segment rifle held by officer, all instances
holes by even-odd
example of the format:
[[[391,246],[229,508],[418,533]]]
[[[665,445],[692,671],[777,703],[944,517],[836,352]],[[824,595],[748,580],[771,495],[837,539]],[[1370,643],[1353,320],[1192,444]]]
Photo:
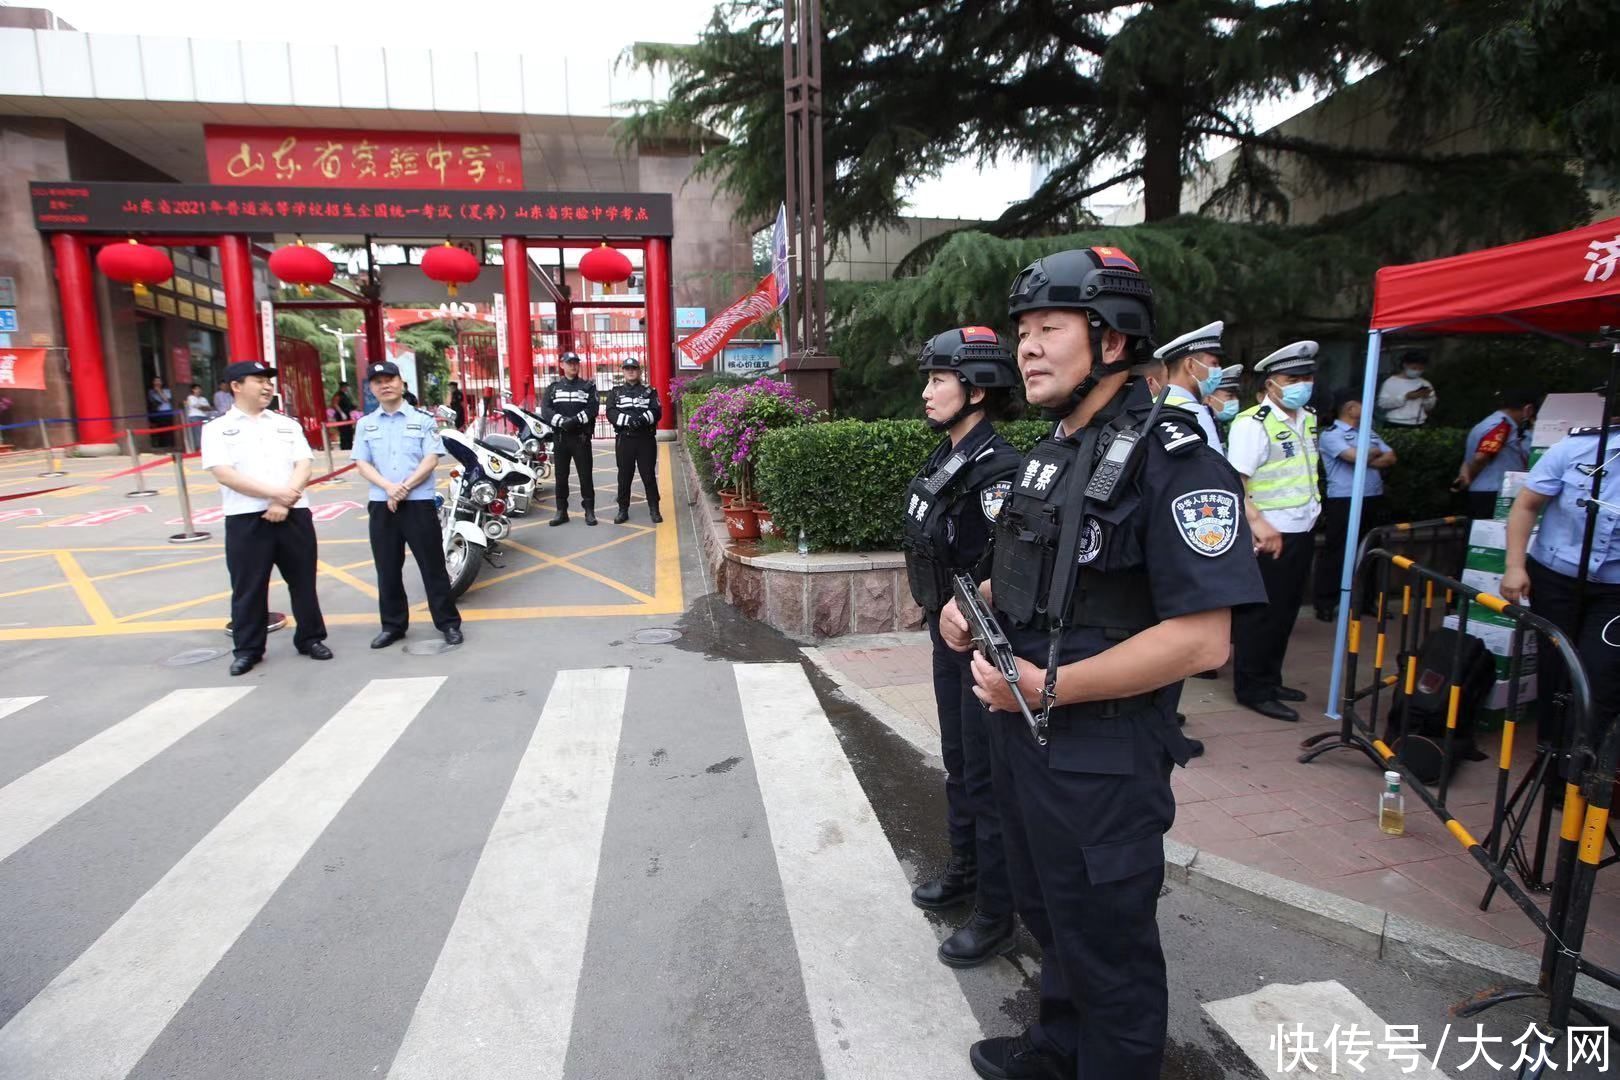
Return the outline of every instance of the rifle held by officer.
[[[1015,655],[1009,640],[969,574],[959,571],[952,574],[953,591],[957,605],[968,624],[975,647],[998,669],[1008,684],[1021,712],[1037,742],[1044,745],[1045,739],[1040,724],[1032,714],[1019,686],[1019,675]]]

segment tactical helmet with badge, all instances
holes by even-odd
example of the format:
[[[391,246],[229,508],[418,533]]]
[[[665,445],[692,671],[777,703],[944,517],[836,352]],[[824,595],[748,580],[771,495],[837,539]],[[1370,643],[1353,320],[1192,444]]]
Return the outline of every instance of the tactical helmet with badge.
[[[1014,324],[1025,312],[1054,309],[1085,311],[1090,319],[1093,360],[1092,371],[1070,397],[1075,404],[1092,389],[1100,378],[1126,371],[1135,363],[1146,360],[1154,332],[1153,289],[1134,261],[1120,249],[1105,246],[1068,250],[1045,256],[1022,270],[1014,279],[1008,300],[1008,317]],[[1105,329],[1113,329],[1132,340],[1117,363],[1102,363],[1102,338]]]
[[[1020,382],[1015,360],[1010,351],[1004,347],[994,330],[980,325],[948,330],[923,343],[917,362],[919,372],[945,371],[956,375],[963,385],[965,395],[975,388],[991,391],[1009,391]],[[963,408],[947,421],[929,421],[931,426],[942,430],[951,426],[965,414],[982,407],[982,403],[970,404],[965,396]]]

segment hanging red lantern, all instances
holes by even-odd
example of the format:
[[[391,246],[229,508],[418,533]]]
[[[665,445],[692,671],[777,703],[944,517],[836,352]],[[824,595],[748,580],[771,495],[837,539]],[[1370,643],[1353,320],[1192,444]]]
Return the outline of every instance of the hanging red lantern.
[[[616,249],[609,247],[604,243],[599,248],[591,250],[580,261],[580,273],[587,280],[606,285],[627,281],[634,270],[628,257]]]
[[[169,255],[161,249],[140,243],[132,238],[125,244],[109,244],[101,248],[96,257],[97,267],[110,279],[141,287],[166,281],[173,277],[174,265]]]
[[[300,237],[294,245],[285,246],[273,252],[268,259],[269,270],[281,281],[298,286],[300,295],[310,296],[312,286],[331,283],[336,268],[328,257],[316,249],[306,246]]]
[[[453,246],[447,241],[444,245],[430,249],[422,256],[421,269],[428,278],[446,284],[449,297],[457,296],[458,285],[473,282],[479,275],[481,267],[478,259],[466,250]]]

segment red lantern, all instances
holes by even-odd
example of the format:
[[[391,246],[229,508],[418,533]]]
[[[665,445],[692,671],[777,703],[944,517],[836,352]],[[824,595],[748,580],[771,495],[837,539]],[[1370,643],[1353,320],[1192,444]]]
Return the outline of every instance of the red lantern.
[[[142,244],[131,238],[127,244],[108,244],[97,253],[97,266],[108,278],[140,287],[169,280],[174,274],[173,262],[167,253],[158,248]]]
[[[330,283],[336,269],[328,257],[314,248],[309,247],[300,239],[296,244],[282,247],[271,254],[268,261],[269,269],[281,281],[298,286],[301,295],[308,296],[313,285]]]
[[[633,272],[632,264],[626,255],[616,249],[608,247],[605,243],[599,247],[589,252],[582,258],[580,265],[580,273],[587,280],[602,284],[610,285],[628,280]]]
[[[466,250],[452,246],[447,241],[444,245],[430,249],[422,257],[421,266],[423,273],[430,279],[446,284],[449,297],[455,297],[460,284],[470,283],[478,277],[481,269],[478,259]]]

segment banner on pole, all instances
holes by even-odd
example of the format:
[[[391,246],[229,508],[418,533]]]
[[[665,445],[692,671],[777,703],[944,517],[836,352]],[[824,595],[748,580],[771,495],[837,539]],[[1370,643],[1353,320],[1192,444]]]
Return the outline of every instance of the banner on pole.
[[[749,324],[770,315],[778,306],[774,274],[768,274],[756,285],[755,289],[726,308],[700,330],[679,342],[676,347],[684,356],[699,365],[707,364],[738,333]]]
[[[776,306],[780,307],[786,302],[791,284],[789,245],[785,204],[781,204],[772,230],[772,275],[775,281]]]
[[[45,348],[8,348],[0,350],[0,389],[18,389],[45,390]]]

